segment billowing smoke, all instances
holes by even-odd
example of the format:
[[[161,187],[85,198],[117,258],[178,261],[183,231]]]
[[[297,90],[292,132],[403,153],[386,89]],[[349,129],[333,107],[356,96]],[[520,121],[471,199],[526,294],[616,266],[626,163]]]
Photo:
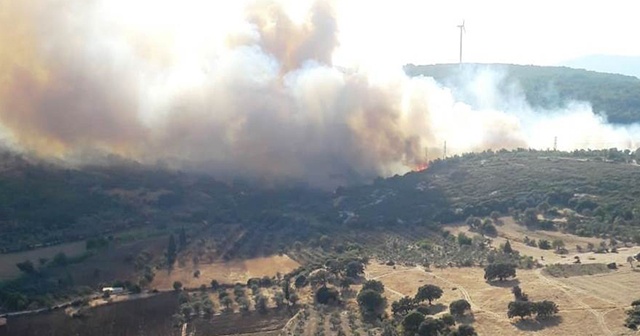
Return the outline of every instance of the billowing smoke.
[[[162,162],[179,168],[206,171],[221,177],[239,176],[274,182],[285,180],[304,181],[317,186],[333,186],[350,181],[405,172],[441,155],[446,140],[449,155],[475,150],[524,147],[547,148],[556,134],[563,150],[605,139],[619,143],[618,147],[634,147],[634,129],[615,128],[593,114],[588,106],[577,104],[564,111],[546,111],[543,117],[531,109],[517,93],[511,99],[491,89],[500,77],[487,71],[469,81],[469,94],[476,95],[482,105],[457,103],[452,93],[429,78],[410,78],[404,75],[399,64],[397,72],[380,77],[367,71],[338,68],[332,64],[332,55],[339,46],[339,26],[331,1],[319,0],[314,3],[303,20],[294,20],[278,1],[257,1],[242,7],[238,20],[226,20],[225,14],[207,12],[206,1],[146,2],[148,12],[132,10],[126,2],[101,0],[24,0],[0,2],[0,113],[4,139],[18,149],[71,162],[86,163],[108,153],[148,163]],[[148,19],[158,12],[166,13],[155,21]]]

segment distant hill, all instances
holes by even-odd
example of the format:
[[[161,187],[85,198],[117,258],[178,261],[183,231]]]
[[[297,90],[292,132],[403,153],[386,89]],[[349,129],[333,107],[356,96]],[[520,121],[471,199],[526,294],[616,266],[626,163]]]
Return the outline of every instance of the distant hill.
[[[506,73],[506,78],[500,84],[499,90],[508,91],[515,83],[521,87],[528,102],[531,106],[549,109],[563,107],[572,100],[585,101],[591,103],[595,113],[606,115],[610,122],[620,124],[640,123],[640,79],[636,77],[605,73],[562,67],[498,64],[464,64],[463,68],[456,64],[418,65],[410,64],[405,66],[405,72],[410,76],[417,76],[422,75],[432,77],[440,83],[453,89],[463,87],[467,78],[469,69],[476,69],[484,67],[489,67]]]
[[[607,73],[620,74],[634,76],[640,79],[640,56],[599,55],[588,55],[563,62],[559,65],[575,68]]]

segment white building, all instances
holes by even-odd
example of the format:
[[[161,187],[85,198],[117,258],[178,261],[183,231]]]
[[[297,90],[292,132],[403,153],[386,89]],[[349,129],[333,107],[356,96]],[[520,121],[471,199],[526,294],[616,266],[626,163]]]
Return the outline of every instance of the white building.
[[[120,287],[105,287],[101,289],[103,293],[108,292],[111,294],[117,294],[122,293],[124,292],[124,288]]]

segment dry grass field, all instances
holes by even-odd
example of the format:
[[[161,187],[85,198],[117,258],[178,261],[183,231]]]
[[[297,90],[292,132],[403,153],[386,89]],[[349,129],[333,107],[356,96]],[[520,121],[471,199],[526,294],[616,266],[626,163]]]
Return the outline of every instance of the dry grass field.
[[[208,286],[213,278],[222,283],[234,283],[238,282],[245,283],[250,278],[268,276],[274,276],[278,273],[284,274],[290,272],[301,265],[286,255],[279,256],[275,256],[256,258],[239,261],[232,261],[224,263],[198,264],[188,263],[182,267],[177,267],[170,271],[164,270],[158,270],[151,286],[160,290],[172,289],[174,281],[180,281],[187,288],[196,288],[203,284]],[[200,272],[200,276],[196,278],[193,273],[198,269]]]
[[[594,278],[603,276],[575,277],[560,280],[546,277],[538,270],[518,270],[518,275],[516,280],[490,284],[483,280],[484,271],[480,268],[452,268],[425,270],[418,267],[391,267],[372,263],[367,270],[378,275],[374,278],[383,282],[389,302],[396,301],[399,295],[414,296],[419,286],[426,284],[434,284],[441,287],[444,292],[442,298],[434,302],[437,310],[446,309],[452,300],[463,298],[472,304],[473,316],[470,320],[480,335],[619,335],[632,334],[623,326],[624,310],[629,304],[629,297],[640,297],[640,287],[630,286],[625,288],[615,287],[607,289],[607,285]],[[551,300],[557,303],[560,309],[558,318],[542,323],[529,320],[508,319],[506,313],[508,303],[514,299],[510,288],[517,283],[532,300]],[[615,282],[627,279],[640,273],[630,272],[606,274],[607,281]]]
[[[86,244],[83,240],[79,242],[76,242],[63,244],[26,251],[14,253],[0,254],[0,281],[14,278],[20,275],[20,270],[16,267],[16,263],[30,260],[37,266],[41,257],[50,260],[57,254],[62,252],[63,253],[70,257],[79,255],[85,252]]]
[[[596,254],[589,252],[577,253],[575,245],[585,246],[590,242],[597,246],[601,240],[548,231],[530,231],[505,217],[502,225],[498,226],[499,236],[493,239],[492,246],[497,247],[509,240],[513,248],[522,254],[532,256],[542,264],[572,263],[577,254],[584,263],[604,263],[617,262],[619,269],[608,273],[555,278],[544,274],[543,269],[527,270],[518,270],[516,280],[488,284],[483,278],[484,274],[483,268],[450,268],[426,270],[420,267],[388,266],[373,261],[367,268],[367,278],[381,280],[385,285],[385,293],[390,303],[404,295],[413,296],[423,284],[435,284],[444,290],[443,297],[434,303],[444,309],[453,300],[463,298],[471,302],[473,313],[472,324],[480,335],[628,335],[635,334],[623,326],[626,310],[632,300],[640,298],[640,269],[631,268],[626,261],[627,257],[639,253],[640,247],[619,248],[619,253]],[[557,303],[560,309],[558,318],[542,323],[530,320],[507,319],[507,304],[514,299],[510,289],[515,285],[519,285],[532,301],[551,300]],[[552,250],[543,250],[525,245],[523,241],[524,235],[536,239],[562,239],[570,251],[569,255],[563,257]],[[453,234],[464,232],[469,235],[473,235],[465,225],[447,227]]]

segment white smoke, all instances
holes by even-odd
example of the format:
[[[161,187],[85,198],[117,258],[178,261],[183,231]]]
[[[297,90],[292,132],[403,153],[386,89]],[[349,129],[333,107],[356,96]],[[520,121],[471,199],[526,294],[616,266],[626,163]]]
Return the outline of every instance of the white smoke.
[[[589,105],[577,103],[559,111],[534,111],[515,87],[507,93],[496,90],[501,74],[488,68],[472,72],[462,90],[472,104],[461,103],[453,92],[430,78],[407,78],[400,65],[393,70],[343,69],[332,65],[332,54],[339,46],[339,28],[331,1],[317,0],[302,19],[293,19],[281,4],[275,1],[255,1],[226,18],[225,13],[207,16],[208,2],[187,1],[183,7],[176,2],[160,2],[155,10],[165,14],[154,21],[154,7],[144,16],[127,16],[127,11],[113,9],[108,1],[70,1],[61,6],[54,0],[4,3],[5,15],[12,17],[12,24],[0,23],[0,39],[22,41],[12,49],[0,52],[0,123],[14,146],[44,156],[82,163],[93,162],[105,152],[147,163],[161,162],[179,168],[206,171],[220,177],[247,177],[270,182],[293,180],[326,187],[409,171],[441,155],[446,140],[449,155],[479,150],[523,147],[550,148],[556,135],[560,149],[591,147],[636,147],[638,126],[616,127],[592,113]]]

